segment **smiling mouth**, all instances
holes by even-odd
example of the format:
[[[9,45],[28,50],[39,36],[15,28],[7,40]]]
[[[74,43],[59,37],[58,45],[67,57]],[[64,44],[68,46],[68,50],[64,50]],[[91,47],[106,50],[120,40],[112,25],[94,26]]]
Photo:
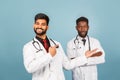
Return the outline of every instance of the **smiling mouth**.
[[[86,34],[86,32],[84,31],[82,32],[80,33],[82,34]]]
[[[36,32],[41,33],[43,32],[43,29],[38,28],[37,27]]]
[[[36,28],[36,30],[40,30],[38,29],[43,30],[45,29],[40,28]]]

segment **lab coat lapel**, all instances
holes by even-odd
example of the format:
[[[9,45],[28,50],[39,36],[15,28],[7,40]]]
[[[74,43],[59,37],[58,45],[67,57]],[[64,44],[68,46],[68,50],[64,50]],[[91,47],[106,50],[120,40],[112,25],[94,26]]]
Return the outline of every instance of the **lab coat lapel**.
[[[48,53],[47,52],[41,42],[39,41],[35,38],[33,39],[38,42],[40,46],[40,47],[43,51],[44,53]]]
[[[50,46],[54,46],[55,45],[49,38]]]

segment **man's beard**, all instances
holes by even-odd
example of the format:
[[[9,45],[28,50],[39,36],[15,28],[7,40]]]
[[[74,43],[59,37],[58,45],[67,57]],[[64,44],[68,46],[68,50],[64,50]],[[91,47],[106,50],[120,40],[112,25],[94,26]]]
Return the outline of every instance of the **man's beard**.
[[[45,34],[46,34],[47,29],[37,28],[35,29],[34,27],[34,31],[37,35],[41,36]],[[38,34],[37,29],[41,29],[43,31],[39,33]]]
[[[82,32],[78,32],[78,35],[83,38],[85,38],[87,36],[88,32],[87,30],[84,35],[83,33],[82,35]]]

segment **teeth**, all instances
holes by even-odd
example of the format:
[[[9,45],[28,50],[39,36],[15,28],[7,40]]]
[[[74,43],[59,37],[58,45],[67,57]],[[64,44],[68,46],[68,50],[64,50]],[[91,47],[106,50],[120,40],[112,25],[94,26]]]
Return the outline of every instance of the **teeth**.
[[[37,32],[42,32],[42,29],[37,29]]]

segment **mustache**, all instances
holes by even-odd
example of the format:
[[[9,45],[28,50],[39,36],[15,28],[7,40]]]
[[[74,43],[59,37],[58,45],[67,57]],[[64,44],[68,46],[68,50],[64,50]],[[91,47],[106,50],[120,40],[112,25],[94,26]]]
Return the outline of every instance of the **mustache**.
[[[81,31],[81,33],[84,32],[88,32],[86,31]]]
[[[45,30],[41,28],[36,28],[36,30],[38,29]]]

